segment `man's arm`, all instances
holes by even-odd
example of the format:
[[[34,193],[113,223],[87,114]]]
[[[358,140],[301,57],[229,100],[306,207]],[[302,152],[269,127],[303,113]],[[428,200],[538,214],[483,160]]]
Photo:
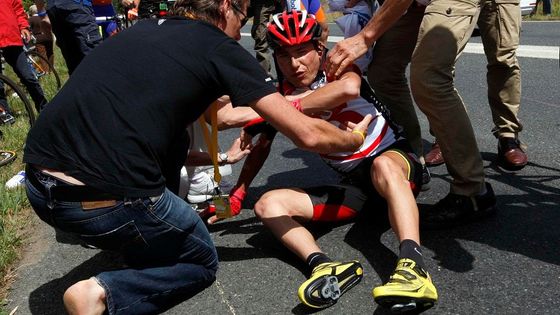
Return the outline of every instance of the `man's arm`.
[[[311,151],[321,153],[346,152],[348,151],[352,152],[358,149],[363,142],[365,133],[369,124],[372,119],[372,115],[367,115],[362,121],[352,128],[352,132],[344,131],[323,120],[308,117],[301,113],[296,109],[283,97],[278,93],[273,93],[262,98],[250,104],[253,109],[262,117],[290,139],[299,147]]]
[[[403,15],[411,4],[413,0],[386,0],[381,7],[364,28],[356,35],[339,42],[335,46],[330,52],[328,56],[326,65],[329,76],[337,77],[341,75],[342,71],[360,57],[366,53],[369,47]]]
[[[341,75],[339,79],[328,83],[324,86],[316,90],[312,93],[304,97],[300,101],[300,103],[303,113],[310,114],[323,110],[328,110],[336,107],[348,101],[355,99],[360,96],[361,79],[360,75],[353,70],[353,66]]]

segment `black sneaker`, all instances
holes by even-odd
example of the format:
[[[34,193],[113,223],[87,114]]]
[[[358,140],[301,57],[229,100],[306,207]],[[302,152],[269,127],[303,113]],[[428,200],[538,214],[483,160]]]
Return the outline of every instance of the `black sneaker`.
[[[471,197],[450,193],[436,204],[429,210],[420,212],[420,227],[426,229],[443,229],[452,227],[479,220],[494,214],[497,210],[495,194],[490,184],[486,183],[487,192],[483,195],[475,196]]]

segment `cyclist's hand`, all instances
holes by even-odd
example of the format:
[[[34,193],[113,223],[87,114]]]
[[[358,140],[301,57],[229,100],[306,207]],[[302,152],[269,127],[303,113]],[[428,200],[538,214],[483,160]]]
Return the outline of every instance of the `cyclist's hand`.
[[[31,37],[31,34],[29,30],[27,29],[23,29],[19,32],[21,32],[21,37],[24,41],[25,45],[26,44],[30,41]]]
[[[367,114],[361,121],[357,123],[355,123],[348,121],[345,122],[339,126],[340,128],[349,132],[360,134],[362,138],[362,142],[355,148],[356,150],[362,145],[365,140],[367,136],[368,127],[374,117],[370,114]]]

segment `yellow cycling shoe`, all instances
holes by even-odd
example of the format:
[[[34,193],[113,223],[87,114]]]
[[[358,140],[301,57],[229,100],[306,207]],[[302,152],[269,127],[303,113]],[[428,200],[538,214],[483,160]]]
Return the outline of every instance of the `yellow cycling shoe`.
[[[298,290],[298,298],[306,305],[313,308],[325,308],[335,304],[341,295],[354,286],[363,278],[363,269],[361,265],[358,261],[352,261],[348,262],[333,262],[323,263],[314,268],[311,277],[300,286]]]
[[[376,302],[381,305],[388,308],[394,313],[402,313],[412,311],[423,311],[432,307],[438,299],[437,291],[428,273],[418,266],[413,260],[403,258],[398,261],[397,266],[393,274],[385,285],[374,288],[373,292],[373,296]]]

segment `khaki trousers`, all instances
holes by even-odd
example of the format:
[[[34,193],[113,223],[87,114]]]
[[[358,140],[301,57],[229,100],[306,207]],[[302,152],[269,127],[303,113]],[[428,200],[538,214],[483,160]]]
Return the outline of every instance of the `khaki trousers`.
[[[481,11],[478,23],[485,52],[488,63],[487,70],[488,98],[494,124],[493,133],[497,138],[504,137],[515,137],[523,129],[518,117],[521,95],[521,71],[516,55],[516,50],[519,45],[521,18],[519,0],[481,0]]]
[[[470,120],[462,100],[454,85],[454,71],[456,62],[471,35],[480,12],[480,0],[433,0],[426,8],[419,32],[416,47],[413,53],[411,63],[411,91],[417,104],[427,117],[431,128],[439,143],[446,162],[447,170],[453,178],[451,186],[451,192],[462,195],[472,196],[481,192],[484,187],[484,178],[483,165]]]
[[[419,27],[423,17],[425,7],[413,4],[408,10],[376,43],[373,50],[373,58],[369,66],[367,74],[368,80],[379,98],[390,109],[392,118],[403,127],[405,135],[413,150],[419,157],[423,156],[423,147],[420,127],[413,103],[406,75],[406,68],[410,62],[417,38]]]
[[[267,73],[271,74],[271,57],[269,51],[269,45],[267,39],[267,24],[271,16],[277,11],[275,3],[273,0],[259,0],[257,1],[251,1],[252,10],[254,14],[253,19],[253,24],[251,30],[251,34],[254,41],[254,49],[256,53],[256,59]]]
[[[518,118],[521,90],[520,67],[515,53],[518,46],[521,20],[519,0],[433,0],[426,10],[424,18],[421,24],[416,47],[412,57],[411,74],[411,86],[414,98],[421,110],[427,115],[430,125],[441,147],[448,170],[453,179],[450,191],[463,195],[473,195],[483,190],[484,178],[482,162],[469,118],[461,98],[454,86],[454,73],[455,63],[465,46],[477,21],[478,23],[488,64],[487,78],[489,103],[495,125],[492,131],[496,137],[515,137],[523,128]]]

